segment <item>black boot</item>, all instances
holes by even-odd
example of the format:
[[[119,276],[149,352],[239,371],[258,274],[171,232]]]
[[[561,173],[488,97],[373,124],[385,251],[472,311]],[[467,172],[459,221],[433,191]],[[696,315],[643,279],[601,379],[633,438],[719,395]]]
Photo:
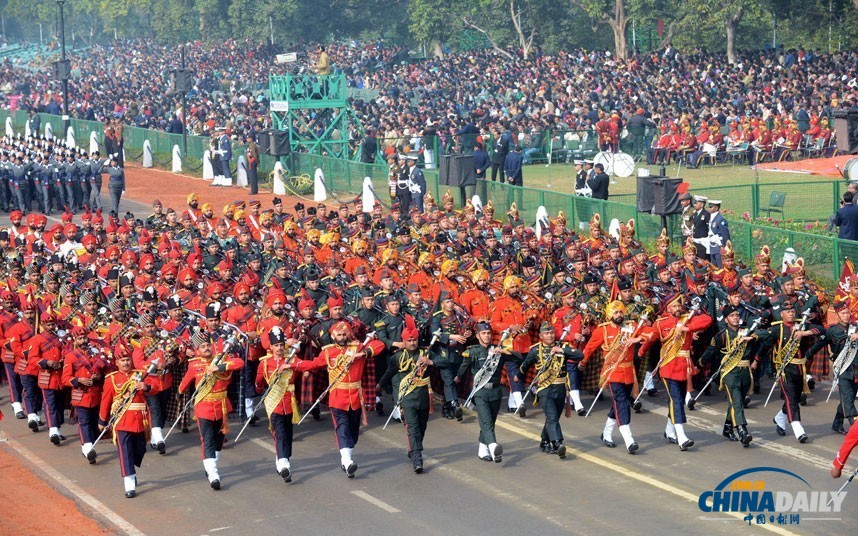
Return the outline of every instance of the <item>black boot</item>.
[[[843,426],[844,422],[843,417],[838,413],[835,417],[832,426],[832,430],[840,434],[846,434],[846,431]]]
[[[447,419],[453,419],[452,410],[450,402],[445,402],[443,406],[442,407],[442,416]]]
[[[451,411],[456,420],[460,422],[463,420],[463,411],[458,401],[455,400],[451,402]]]
[[[551,450],[552,450],[551,454],[557,454],[559,458],[564,459],[566,456],[566,446],[561,443],[563,442],[553,441],[551,443]]]
[[[550,449],[550,445],[547,439],[542,439],[539,447],[542,452],[546,452]]]
[[[413,450],[412,453],[412,459],[413,469],[415,473],[419,474],[423,472],[423,465],[422,450]]]
[[[320,409],[317,405],[311,412],[312,417],[315,421],[319,421],[321,419],[320,414]]]
[[[743,447],[747,448],[753,439],[747,429],[747,425],[739,425],[738,430],[739,439],[741,442]]]
[[[722,434],[724,437],[731,441],[737,441],[740,439],[736,437],[734,430],[733,425],[729,423],[725,423]]]

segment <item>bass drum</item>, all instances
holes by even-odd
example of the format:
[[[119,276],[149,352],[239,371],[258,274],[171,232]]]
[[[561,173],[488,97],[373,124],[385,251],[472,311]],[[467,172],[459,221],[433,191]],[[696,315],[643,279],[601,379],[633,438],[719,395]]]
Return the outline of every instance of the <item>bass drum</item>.
[[[606,175],[614,175],[621,178],[625,178],[630,176],[634,173],[635,165],[634,159],[631,155],[622,152],[616,153],[602,151],[593,158],[594,164],[601,163],[604,167]]]
[[[848,160],[842,171],[844,178],[850,182],[858,182],[858,158],[854,158],[849,160]]]

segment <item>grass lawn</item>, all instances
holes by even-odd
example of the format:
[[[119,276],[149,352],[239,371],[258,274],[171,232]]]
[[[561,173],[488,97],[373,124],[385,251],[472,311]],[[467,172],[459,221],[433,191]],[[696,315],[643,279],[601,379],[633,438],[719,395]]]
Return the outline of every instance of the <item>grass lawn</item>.
[[[705,189],[702,193],[712,198],[720,198],[723,202],[722,209],[733,210],[739,215],[746,211],[750,212],[753,206],[750,185],[759,184],[758,208],[768,206],[772,192],[782,192],[787,194],[783,214],[772,212],[771,216],[778,219],[815,220],[825,220],[836,210],[836,191],[834,187],[836,178],[797,173],[766,171],[757,171],[748,166],[720,164],[699,169],[680,168],[678,176],[691,185],[690,191]],[[572,164],[535,165],[524,166],[523,174],[525,187],[564,193],[573,193],[575,168]],[[610,189],[611,200],[634,205],[637,185],[636,176],[624,178],[614,177]],[[670,177],[677,177],[677,166],[666,168],[666,174]],[[657,166],[649,166],[644,163],[638,167],[648,168],[653,175],[660,171]],[[839,181],[843,187],[839,192],[845,191],[845,183]],[[766,211],[760,211],[759,216],[767,216]]]

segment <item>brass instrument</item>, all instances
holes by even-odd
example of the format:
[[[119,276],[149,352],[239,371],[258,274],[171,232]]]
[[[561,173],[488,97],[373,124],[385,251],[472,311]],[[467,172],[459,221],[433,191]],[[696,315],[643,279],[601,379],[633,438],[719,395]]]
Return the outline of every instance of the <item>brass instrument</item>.
[[[780,347],[779,351],[775,352],[772,357],[773,364],[777,365],[778,369],[768,396],[764,405],[766,407],[775,389],[786,368],[797,354],[800,347],[800,339],[795,337],[796,331],[804,331],[810,312],[808,309],[803,313],[800,325],[792,331],[789,341]]]
[[[93,443],[92,447],[94,448],[110,428],[120,421],[124,414],[130,407],[136,394],[136,384],[144,380],[146,377],[155,372],[157,364],[153,361],[145,371],[136,371],[120,388],[115,395],[111,409],[111,419]]]
[[[839,353],[832,366],[833,376],[832,385],[828,396],[826,402],[830,400],[831,396],[840,376],[844,370],[851,366],[858,351],[858,342],[849,340],[851,336],[856,332],[856,325],[850,325],[847,334],[847,339],[841,352]]]
[[[685,341],[685,334],[680,328],[684,327],[691,318],[696,314],[699,309],[699,303],[695,303],[690,310],[674,328],[672,336],[666,343],[662,345],[660,360],[656,369],[666,365],[673,361],[678,355]]]
[[[261,397],[260,401],[256,403],[235,440],[237,442],[253,418],[260,406],[264,405],[270,422],[273,413],[281,401],[286,392],[294,392],[294,386],[290,383],[294,372],[291,368],[285,370],[279,371],[268,379],[268,387]],[[300,345],[290,347],[289,353],[284,360],[284,364],[291,363],[300,346]],[[293,395],[292,400],[292,415],[293,423],[298,417],[298,413],[297,402]]]
[[[402,399],[409,394],[420,385],[420,381],[425,373],[426,367],[425,363],[413,368],[400,382],[397,397],[397,406],[401,405]],[[418,356],[422,356],[434,346],[442,334],[440,330],[436,330],[433,335],[427,348],[419,351]],[[383,428],[385,430],[395,412],[392,411]]]

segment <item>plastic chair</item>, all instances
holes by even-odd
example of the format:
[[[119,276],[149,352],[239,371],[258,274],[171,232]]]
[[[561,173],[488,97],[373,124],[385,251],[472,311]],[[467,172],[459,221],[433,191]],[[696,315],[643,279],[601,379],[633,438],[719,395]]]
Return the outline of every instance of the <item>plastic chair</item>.
[[[772,212],[779,213],[784,217],[784,208],[786,196],[786,192],[781,192],[773,191],[770,196],[769,205],[766,207],[760,207],[760,212],[766,211],[768,217],[770,217]]]

